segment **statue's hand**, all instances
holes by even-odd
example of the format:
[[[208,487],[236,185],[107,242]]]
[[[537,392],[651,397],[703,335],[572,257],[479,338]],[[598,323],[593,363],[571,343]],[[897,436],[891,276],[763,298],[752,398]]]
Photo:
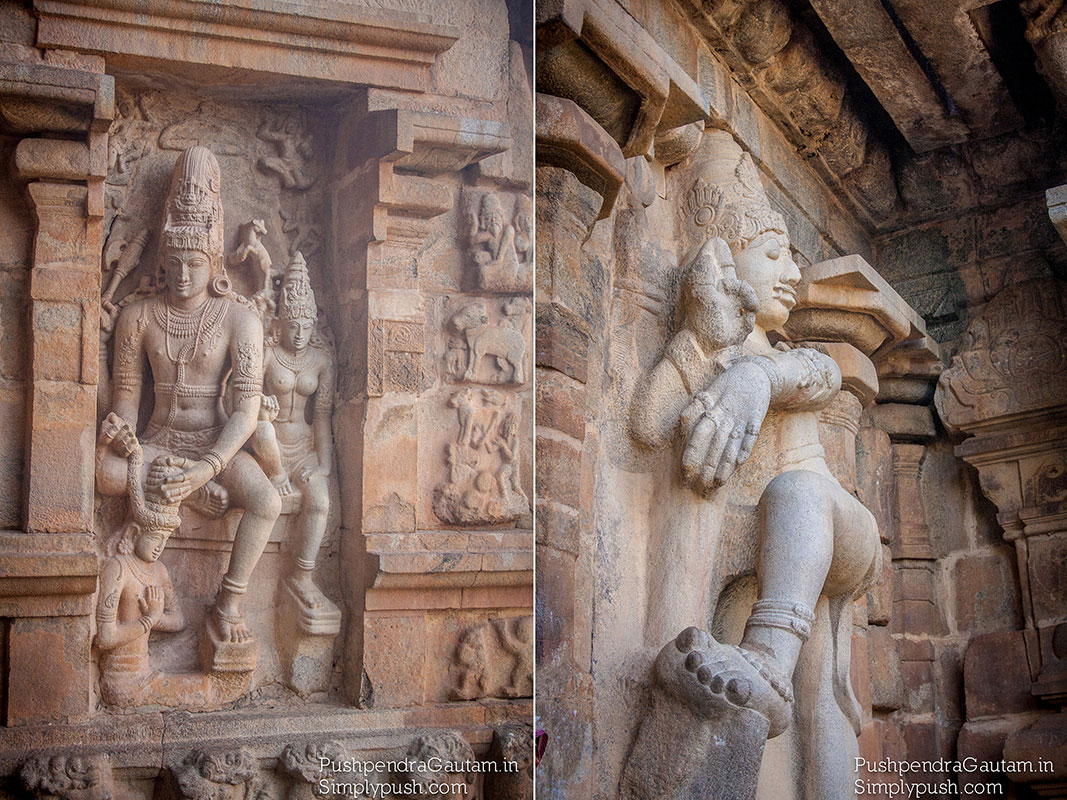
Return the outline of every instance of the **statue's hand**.
[[[164,595],[161,587],[153,585],[148,585],[146,589],[145,597],[138,598],[138,603],[140,608],[141,614],[147,616],[153,627],[161,620],[164,612]]]
[[[688,440],[682,458],[682,474],[684,483],[697,491],[706,493],[724,484],[733,473],[750,455],[769,405],[771,392],[770,380],[760,367],[752,363],[740,362],[731,366],[705,391],[697,394],[683,413],[681,421]]]
[[[686,278],[688,301],[685,324],[696,336],[705,350],[715,350],[742,343],[753,330],[759,300],[750,285],[736,277],[731,254],[725,241],[718,237],[713,237],[705,243],[687,271]]]
[[[179,503],[214,477],[212,465],[206,461],[194,461],[174,456],[169,456],[163,459],[153,462],[149,470],[148,484],[152,485],[157,479],[160,491],[168,503]]]
[[[98,440],[99,444],[109,446],[120,455],[128,458],[134,453],[140,451],[141,446],[131,425],[124,419],[113,412],[107,415],[102,423]]]
[[[328,477],[330,470],[326,467],[317,466],[313,467],[309,466],[302,469],[300,473],[300,479],[305,482],[309,481],[313,477],[317,476]]]
[[[276,395],[262,395],[259,416],[260,421],[274,422],[280,411],[280,405]]]

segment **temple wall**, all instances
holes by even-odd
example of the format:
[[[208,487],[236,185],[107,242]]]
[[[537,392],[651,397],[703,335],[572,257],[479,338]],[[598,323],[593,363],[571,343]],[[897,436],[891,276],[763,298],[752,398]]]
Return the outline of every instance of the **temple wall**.
[[[9,3],[0,8],[2,315],[0,474],[8,487],[0,504],[0,615],[3,619],[0,761],[4,797],[309,796],[322,771],[319,756],[398,759],[406,755],[520,761],[520,773],[492,779],[463,768],[436,777],[463,783],[462,797],[528,797],[531,788],[533,407],[531,54],[530,11],[491,0],[428,8],[421,4],[275,4],[253,11],[236,4],[154,4],[132,13],[121,3]],[[264,399],[254,435],[232,458],[204,450],[218,434],[167,427],[196,407],[226,423],[259,390],[280,402],[272,417]],[[207,300],[189,329],[174,298],[187,286],[169,272],[178,241],[213,258]],[[240,549],[247,557],[251,511],[274,522],[235,612],[221,609]],[[171,503],[152,474],[206,463],[215,473],[202,492]],[[130,366],[139,360],[144,371],[132,444],[110,413],[131,385]],[[208,311],[263,332],[233,344],[223,368],[208,366],[225,329]],[[140,494],[124,466],[127,489],[116,494],[107,461],[136,451],[145,461]],[[237,459],[273,487],[259,497],[231,471]],[[162,555],[144,550],[148,524],[169,525]],[[387,769],[372,777],[377,783],[435,779]],[[255,374],[256,335],[266,336],[265,376]],[[137,351],[136,335],[157,335],[165,346]],[[162,617],[153,616],[153,586],[166,596]],[[281,454],[282,473],[271,472],[272,446]],[[323,539],[309,554],[303,543],[318,530]],[[174,402],[169,419],[149,417]]]
[[[720,571],[743,547],[731,529],[748,525],[676,486],[681,445],[655,452],[636,446],[630,428],[634,393],[682,322],[678,296],[687,256],[679,228],[701,130],[725,129],[752,158],[771,206],[785,217],[794,258],[806,276],[845,256],[858,255],[888,284],[877,302],[908,307],[912,340],[869,351],[873,370],[839,360],[851,397],[819,427],[832,471],[878,520],[883,572],[853,610],[851,682],[863,712],[857,752],[868,759],[1001,758],[1007,736],[1037,719],[1023,641],[1026,587],[1021,587],[1016,553],[976,472],[955,449],[964,437],[947,429],[933,402],[938,375],[968,343],[963,333],[991,298],[1010,285],[1042,277],[1062,278],[1064,252],[1043,193],[1063,156],[1052,135],[1042,130],[917,154],[885,130],[889,121],[862,108],[865,96],[829,53],[823,57],[804,28],[813,21],[780,4],[709,3],[624,1],[539,4],[538,13],[538,602],[538,726],[552,732],[537,784],[544,797],[645,797],[622,774],[678,758],[700,737],[682,721],[657,732],[674,747],[637,737],[656,691],[651,665],[660,646],[689,623],[736,642],[744,619],[701,618]],[[790,733],[767,744],[757,796],[733,765],[718,762],[706,772],[744,797],[802,797],[789,781]],[[691,617],[665,626],[650,608],[651,595],[673,590]],[[802,334],[819,333],[820,310],[837,306],[811,288]],[[688,540],[712,537],[680,559],[662,538],[672,528]],[[831,326],[815,339],[860,343],[854,330]],[[844,19],[861,13],[837,4],[811,3]],[[966,777],[1010,787],[1008,775],[997,772]],[[894,780],[899,776],[850,771],[851,778]],[[906,781],[938,781],[955,777],[914,775]],[[877,313],[856,296],[859,315]]]

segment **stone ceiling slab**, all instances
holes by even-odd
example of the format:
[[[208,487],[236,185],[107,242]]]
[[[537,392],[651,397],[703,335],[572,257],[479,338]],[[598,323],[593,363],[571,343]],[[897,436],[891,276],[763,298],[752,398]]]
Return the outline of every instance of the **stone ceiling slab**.
[[[811,0],[811,4],[838,45],[883,106],[912,148],[918,152],[925,152],[948,144],[966,141],[971,133],[961,120],[951,117],[921,68],[909,51],[880,0]]]

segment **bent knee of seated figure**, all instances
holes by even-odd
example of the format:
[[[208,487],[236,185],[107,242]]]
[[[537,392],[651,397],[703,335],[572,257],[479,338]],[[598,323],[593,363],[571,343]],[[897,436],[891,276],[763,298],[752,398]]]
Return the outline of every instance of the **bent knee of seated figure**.
[[[307,513],[322,514],[327,514],[329,510],[329,492],[328,485],[325,479],[320,476],[316,476],[308,482],[304,502]]]
[[[231,505],[243,509],[246,514],[273,521],[280,516],[282,505],[281,499],[276,488],[266,476],[256,461],[247,452],[238,452],[226,472],[220,476],[230,495]]]

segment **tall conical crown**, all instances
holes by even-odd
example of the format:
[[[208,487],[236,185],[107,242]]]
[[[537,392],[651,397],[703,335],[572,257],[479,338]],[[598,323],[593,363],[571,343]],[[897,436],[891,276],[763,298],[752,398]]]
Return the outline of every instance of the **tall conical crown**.
[[[223,208],[221,198],[221,180],[219,164],[209,149],[196,145],[182,153],[174,167],[167,203],[162,239],[162,246],[201,251],[214,258],[221,259],[223,252]]]
[[[298,250],[293,256],[287,267],[281,286],[278,316],[282,319],[306,319],[317,320],[318,310],[307,269],[306,261]]]
[[[709,238],[717,236],[725,240],[735,255],[767,230],[787,234],[784,218],[771,207],[750,154],[743,151],[727,131],[709,130],[704,135],[697,151],[691,158],[686,174],[685,194],[679,210],[682,236],[686,252],[698,247]]]

